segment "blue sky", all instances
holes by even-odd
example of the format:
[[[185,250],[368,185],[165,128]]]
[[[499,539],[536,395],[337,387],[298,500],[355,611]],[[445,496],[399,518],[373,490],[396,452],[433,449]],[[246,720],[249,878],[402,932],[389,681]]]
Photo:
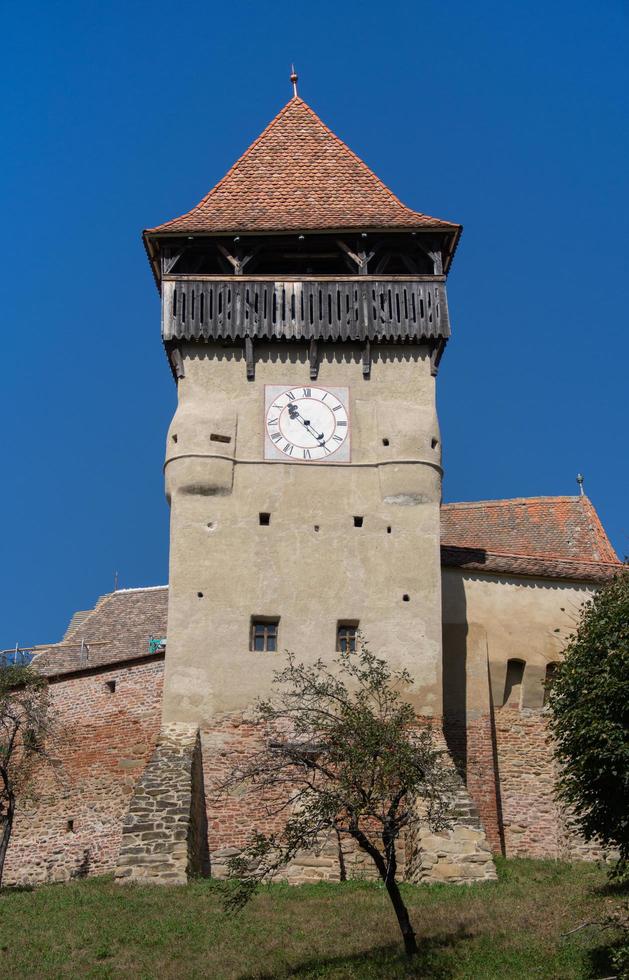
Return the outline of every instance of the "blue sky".
[[[161,470],[164,438],[176,397],[159,338],[159,302],[140,240],[140,230],[188,210],[212,186],[290,97],[289,68],[294,59],[300,76],[300,94],[408,205],[466,226],[448,284],[453,332],[438,378],[447,501],[575,493],[578,470],[619,553],[629,552],[627,420],[627,308],[629,8],[624,0],[533,2],[352,2],[215,4],[196,2],[25,2],[4,13],[1,212],[3,216],[2,382],[0,393],[6,432],[1,498],[3,518],[1,647],[57,640],[75,608],[87,608],[112,586],[115,569],[122,587],[167,582],[168,511],[164,500]]]

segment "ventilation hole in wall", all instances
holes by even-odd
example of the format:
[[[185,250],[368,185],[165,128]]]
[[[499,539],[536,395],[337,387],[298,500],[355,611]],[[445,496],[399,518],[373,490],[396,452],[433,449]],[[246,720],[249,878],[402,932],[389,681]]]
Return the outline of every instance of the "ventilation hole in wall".
[[[389,446],[389,439],[387,438],[383,438],[382,441],[383,446]]]
[[[363,516],[354,516],[353,518],[354,526],[359,528],[363,526]]]
[[[263,526],[268,526],[270,523],[270,517],[271,517],[270,513],[264,513],[260,512],[259,515],[259,524]]]
[[[319,532],[320,528],[320,526],[318,525],[314,525],[314,530],[315,532]]]
[[[392,528],[391,526],[387,526],[387,533],[390,534],[392,533]]]
[[[213,441],[221,443],[228,444],[231,442],[231,436],[221,435],[223,434],[210,433],[210,441]]]
[[[105,687],[110,693],[114,693],[116,689],[116,681],[111,680],[113,681],[109,681],[105,682]]]
[[[404,602],[408,602],[410,601],[410,597],[409,594],[403,594],[402,598]]]
[[[171,435],[172,442],[177,443],[178,439],[178,438],[177,434],[172,434],[172,437]]]
[[[438,446],[438,441],[434,436],[431,440],[431,447],[432,449],[436,449]]]
[[[215,522],[211,521],[207,523],[207,526],[208,530],[214,530],[216,526]]]
[[[69,832],[73,832],[74,830],[74,820],[72,819],[68,819],[66,825],[66,831]]]
[[[203,598],[203,592],[199,591],[197,593],[197,597],[199,598]]]

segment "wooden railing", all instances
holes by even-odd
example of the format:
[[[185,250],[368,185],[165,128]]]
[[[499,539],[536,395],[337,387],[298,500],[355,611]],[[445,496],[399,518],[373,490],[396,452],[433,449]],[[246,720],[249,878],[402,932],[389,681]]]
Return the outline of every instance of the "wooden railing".
[[[164,279],[162,290],[162,327],[164,340],[191,339],[241,339],[247,337],[265,339],[369,340],[396,341],[447,338],[450,332],[444,278],[386,279],[365,276],[358,278],[278,279],[234,277],[229,279],[184,277],[169,277]]]

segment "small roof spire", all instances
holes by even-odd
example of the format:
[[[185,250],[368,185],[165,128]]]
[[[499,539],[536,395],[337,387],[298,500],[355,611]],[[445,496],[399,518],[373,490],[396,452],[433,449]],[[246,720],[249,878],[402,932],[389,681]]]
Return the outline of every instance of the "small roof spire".
[[[580,473],[578,473],[576,479],[577,483],[579,486],[579,494],[584,497],[584,476]]]
[[[298,97],[297,84],[298,80],[298,76],[295,70],[294,63],[291,66],[291,71],[290,80],[293,86],[293,97],[296,98]]]

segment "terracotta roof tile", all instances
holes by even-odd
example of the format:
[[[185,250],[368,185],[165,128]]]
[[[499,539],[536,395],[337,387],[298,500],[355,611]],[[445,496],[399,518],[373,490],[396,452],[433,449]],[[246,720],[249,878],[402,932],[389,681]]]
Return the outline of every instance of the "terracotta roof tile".
[[[364,228],[402,229],[435,228],[459,232],[459,225],[416,212],[406,207],[346,145],[326,127],[313,110],[298,97],[287,104],[215,187],[188,213],[151,229],[148,233],[191,232],[205,233]]]
[[[149,639],[166,637],[168,592],[167,586],[151,588],[120,590],[101,597],[93,608],[59,644],[39,648],[32,664],[48,676],[95,668],[111,663],[135,659],[149,654]]]
[[[488,552],[532,557],[540,556],[571,561],[619,562],[590,500],[585,496],[508,499],[444,504],[441,513],[442,545],[483,549]]]

